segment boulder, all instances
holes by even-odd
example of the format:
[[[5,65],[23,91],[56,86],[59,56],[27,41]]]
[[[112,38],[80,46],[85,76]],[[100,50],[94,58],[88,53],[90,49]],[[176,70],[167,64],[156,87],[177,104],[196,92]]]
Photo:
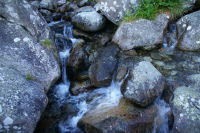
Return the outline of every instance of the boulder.
[[[0,132],[21,132],[32,133],[40,117],[46,106],[48,101],[46,95],[46,93],[49,89],[56,81],[60,76],[60,68],[58,62],[53,54],[50,50],[54,51],[52,47],[55,47],[53,43],[50,43],[50,31],[46,23],[39,13],[30,6],[26,1],[20,0],[15,0],[11,1],[0,1],[0,39],[1,43],[0,48],[0,101]]]
[[[95,9],[89,6],[85,7],[83,7],[77,10],[75,15],[72,18],[72,22],[75,26],[84,31],[90,32],[94,32],[99,30],[103,28],[105,24],[105,18],[100,14],[95,11]]]
[[[165,82],[164,78],[160,72],[149,62],[145,61],[141,61],[141,62],[135,64],[133,68],[130,71],[130,73],[128,77],[125,81],[122,86],[122,93],[124,97],[125,98],[133,102],[134,103],[143,107],[147,106],[153,102],[158,96],[160,96],[163,91]]]
[[[173,111],[174,119],[173,132],[176,133],[189,133],[187,132],[195,133],[199,133],[200,131],[200,126],[199,128],[200,122],[200,74],[193,74],[195,75],[191,75],[187,78],[189,85],[187,86],[181,86],[176,88],[174,92],[174,98],[171,103],[172,111]]]
[[[69,78],[74,79],[79,72],[83,70],[84,70],[84,69],[86,65],[86,61],[85,61],[87,57],[87,55],[84,49],[83,44],[84,41],[82,40],[79,41],[78,40],[71,52],[67,63],[68,72]]]
[[[116,66],[117,66],[117,61],[116,56],[119,50],[116,46],[113,44],[99,50],[98,53],[97,59],[95,61],[90,67],[89,70],[89,77],[91,81],[92,85],[96,86],[97,87],[102,87],[109,86],[112,80],[112,75],[114,71]]]
[[[115,24],[120,24],[120,23],[123,19],[125,16],[127,11],[130,10],[130,5],[134,5],[136,7],[138,6],[138,2],[137,1],[139,0],[113,0],[115,1],[111,0],[99,0],[97,4],[96,3],[95,7],[97,11],[100,10],[107,18],[109,20]]]
[[[154,119],[156,116],[157,111],[157,107],[156,106],[152,106],[145,108],[147,109],[137,107],[133,105],[129,102],[122,98],[118,106],[110,107],[96,108],[91,110],[83,116],[83,118],[79,121],[78,126],[86,133],[150,133],[153,131]]]
[[[145,49],[151,49],[155,47],[157,46],[155,45],[162,44],[163,42],[163,36],[164,32],[167,27],[169,20],[169,16],[168,16],[165,14],[159,14],[156,19],[151,21],[150,20],[142,19],[137,20],[130,22],[125,22],[120,25],[115,34],[112,40],[115,43],[123,50],[129,50],[135,48],[141,47]]]
[[[54,10],[57,6],[57,4],[55,0],[41,0],[39,8],[45,9]]]
[[[194,51],[199,51],[200,49],[200,24],[199,26],[200,20],[200,11],[197,11],[180,18],[176,24],[177,25],[177,29],[179,41],[178,48],[183,49],[181,50]]]

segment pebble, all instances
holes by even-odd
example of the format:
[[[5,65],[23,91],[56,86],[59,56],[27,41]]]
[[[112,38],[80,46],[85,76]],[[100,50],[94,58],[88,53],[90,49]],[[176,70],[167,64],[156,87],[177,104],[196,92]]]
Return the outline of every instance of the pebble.
[[[154,64],[155,64],[162,67],[163,66],[165,66],[165,63],[161,61],[155,61]]]
[[[19,38],[16,38],[15,37],[14,42],[18,42],[22,39]]]
[[[3,122],[4,125],[11,125],[13,123],[13,119],[12,118],[8,116],[8,117],[5,118]]]

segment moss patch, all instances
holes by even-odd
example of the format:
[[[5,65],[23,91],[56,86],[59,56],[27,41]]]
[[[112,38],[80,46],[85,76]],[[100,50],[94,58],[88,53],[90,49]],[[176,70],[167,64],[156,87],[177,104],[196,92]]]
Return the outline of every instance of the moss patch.
[[[139,0],[139,5],[135,10],[134,5],[131,5],[132,9],[132,11],[128,10],[124,19],[126,21],[130,21],[141,18],[152,20],[155,19],[155,18],[159,13],[164,12],[170,12],[171,16],[174,17],[175,17],[183,13],[183,3],[185,3],[181,0]]]
[[[30,74],[28,74],[25,76],[26,80],[34,80],[34,77]]]
[[[52,48],[52,41],[50,39],[46,39],[42,41],[42,44],[43,46],[48,48]]]

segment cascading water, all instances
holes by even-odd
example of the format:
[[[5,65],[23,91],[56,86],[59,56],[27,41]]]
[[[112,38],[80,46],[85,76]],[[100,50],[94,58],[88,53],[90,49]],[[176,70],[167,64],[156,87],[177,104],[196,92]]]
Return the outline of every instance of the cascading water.
[[[172,54],[173,54],[173,52],[175,48],[176,47],[178,42],[176,38],[176,24],[172,23],[173,24],[169,24],[168,29],[168,30],[165,35],[164,37],[163,46],[164,50],[163,48],[163,53]]]
[[[58,123],[58,132],[63,133],[79,133],[83,132],[77,127],[78,120],[79,121],[87,111],[93,108],[100,108],[116,106],[118,105],[120,100],[122,96],[120,89],[120,87],[121,83],[116,82],[112,82],[112,84],[108,87],[103,88],[99,88],[91,92],[84,93],[80,94],[77,96],[72,96],[69,91],[70,82],[68,81],[66,69],[66,65],[68,58],[69,57],[71,48],[76,41],[76,40],[77,39],[73,38],[72,29],[73,28],[71,24],[61,21],[59,22],[53,22],[49,24],[49,25],[56,34],[62,34],[64,36],[61,38],[56,38],[55,41],[60,52],[59,53],[60,58],[62,65],[62,82],[57,85],[53,88],[53,95],[56,99],[56,101],[59,107],[61,107],[65,104],[70,105],[74,108],[73,113],[70,114],[66,117],[60,118],[59,122]],[[59,26],[60,25],[64,25],[61,30]]]
[[[167,104],[164,100],[159,97],[155,100],[154,104],[158,107],[158,113],[156,117],[155,116],[154,125],[154,129],[152,133],[170,133],[168,122],[168,118],[167,114],[170,110],[169,104]]]

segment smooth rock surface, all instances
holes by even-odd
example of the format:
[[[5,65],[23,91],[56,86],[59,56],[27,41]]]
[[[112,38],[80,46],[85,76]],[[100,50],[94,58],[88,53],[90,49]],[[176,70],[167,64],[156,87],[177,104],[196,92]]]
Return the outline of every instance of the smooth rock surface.
[[[99,30],[103,28],[105,24],[105,18],[100,14],[95,11],[93,7],[87,6],[89,7],[83,7],[79,9],[76,12],[76,16],[75,14],[72,18],[72,22],[75,26],[84,31],[90,32],[94,32]]]
[[[133,68],[130,70],[130,74],[128,78],[127,78],[122,86],[122,94],[125,96],[123,97],[133,102],[134,103],[143,107],[147,106],[150,104],[163,92],[165,80],[161,73],[149,62],[145,61],[141,61],[141,62],[135,64]]]
[[[176,22],[178,33],[178,37],[180,38],[180,42],[178,46],[180,49],[190,51],[199,51],[200,49],[200,18],[200,11],[195,11],[197,12],[194,12],[185,16],[184,16],[178,20],[177,24]]]
[[[147,108],[142,108],[136,107],[129,102],[122,98],[118,106],[112,107],[108,107],[98,108],[91,110],[79,121],[78,125],[84,132],[89,133],[151,133],[153,129],[154,121],[157,112],[157,108],[155,106],[151,106]]]
[[[155,47],[157,46],[155,45],[162,44],[163,42],[163,37],[164,31],[167,27],[167,25],[169,21],[169,16],[168,16],[165,14],[160,14],[156,19],[152,21],[144,19],[134,20],[136,21],[130,22],[125,22],[120,25],[115,34],[112,40],[115,43],[123,50],[129,50],[135,48],[141,47],[145,49],[151,49]]]

